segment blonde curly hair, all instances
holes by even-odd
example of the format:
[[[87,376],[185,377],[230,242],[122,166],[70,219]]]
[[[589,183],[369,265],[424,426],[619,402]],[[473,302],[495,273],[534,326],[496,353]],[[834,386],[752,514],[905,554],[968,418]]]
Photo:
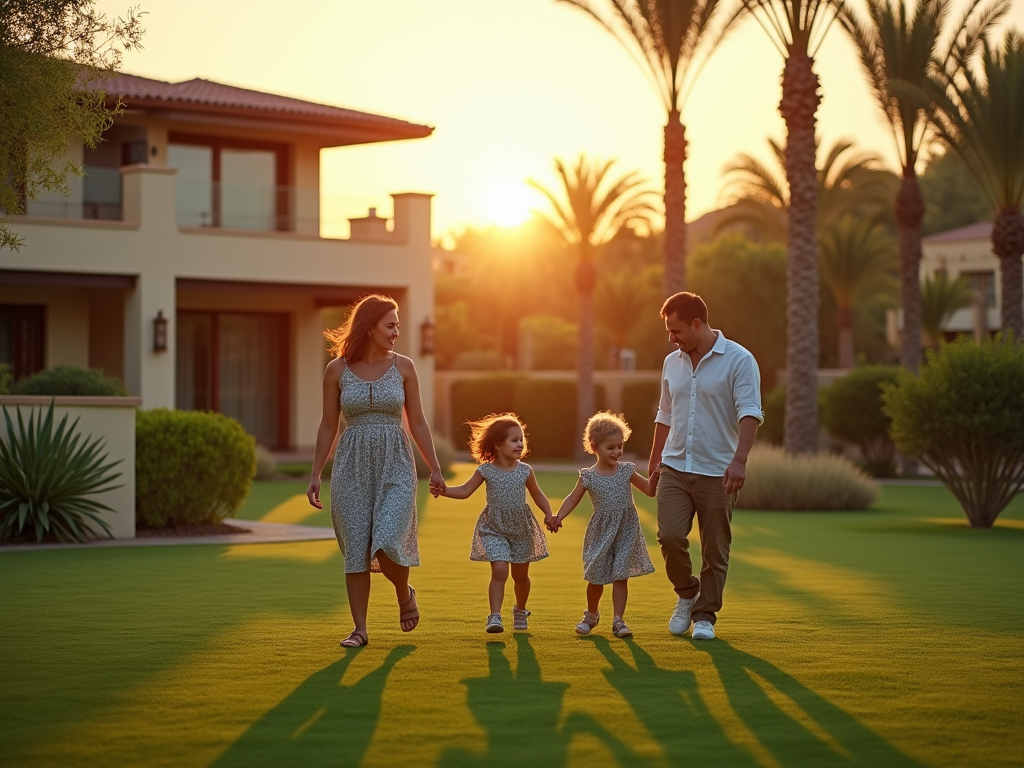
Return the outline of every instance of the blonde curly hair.
[[[596,455],[596,445],[614,435],[621,434],[623,442],[628,441],[632,431],[622,415],[614,414],[608,411],[602,411],[593,415],[588,421],[584,430],[583,439],[583,446],[586,452]]]
[[[528,448],[526,436],[526,426],[515,413],[501,413],[491,414],[479,420],[467,422],[471,430],[470,451],[473,458],[481,463],[494,461],[497,456],[497,446],[506,440],[511,430],[517,427],[524,433],[522,459],[528,455]]]

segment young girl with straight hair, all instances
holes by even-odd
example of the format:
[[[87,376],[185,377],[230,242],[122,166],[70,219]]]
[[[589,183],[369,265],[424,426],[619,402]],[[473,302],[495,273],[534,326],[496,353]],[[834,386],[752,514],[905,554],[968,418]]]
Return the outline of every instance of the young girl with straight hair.
[[[393,351],[399,335],[398,304],[388,296],[368,295],[357,302],[343,328],[324,333],[337,357],[328,364],[323,383],[323,414],[318,432],[307,498],[312,506],[320,510],[320,475],[338,431],[340,417],[344,414],[345,428],[337,446],[331,477],[331,514],[339,545],[345,559],[346,588],[355,628],[340,644],[346,648],[359,647],[369,643],[366,623],[371,571],[381,572],[395,587],[401,631],[412,631],[420,619],[415,591],[409,583],[409,567],[419,565],[416,502],[416,473],[411,444],[402,422],[403,412],[407,416],[410,433],[430,468],[430,492],[439,493],[445,486],[421,403],[417,372],[412,360]]]
[[[633,634],[624,621],[628,590],[628,579],[654,572],[632,497],[631,484],[649,496],[653,496],[657,485],[657,471],[648,479],[638,473],[633,463],[620,461],[625,442],[631,434],[631,429],[622,417],[601,411],[590,418],[584,430],[583,444],[586,451],[596,456],[595,465],[580,470],[578,482],[569,496],[564,499],[556,516],[547,524],[550,531],[557,532],[563,521],[579,504],[585,493],[589,493],[594,509],[585,534],[583,549],[584,576],[587,581],[587,609],[576,629],[577,634],[586,635],[600,622],[599,608],[605,585],[612,584],[614,617],[612,624],[612,634],[619,639]]]
[[[481,464],[466,483],[444,489],[440,494],[455,499],[468,499],[482,484],[486,484],[487,505],[479,516],[474,532],[470,560],[491,562],[491,576],[488,593],[490,610],[485,629],[488,633],[504,632],[501,613],[506,583],[511,570],[516,600],[513,610],[513,629],[527,630],[529,612],[526,608],[531,588],[528,564],[548,556],[544,534],[526,500],[527,489],[537,506],[545,513],[545,523],[553,520],[549,502],[539,486],[532,468],[521,461],[528,451],[524,425],[514,413],[490,414],[470,424],[472,435],[470,445],[472,456]]]

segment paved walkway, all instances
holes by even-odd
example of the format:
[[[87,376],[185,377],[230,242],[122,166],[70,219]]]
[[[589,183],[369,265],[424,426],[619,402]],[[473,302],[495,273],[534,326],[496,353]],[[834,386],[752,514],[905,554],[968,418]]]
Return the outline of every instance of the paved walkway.
[[[267,523],[246,520],[226,519],[225,524],[247,529],[250,533],[198,536],[161,536],[124,539],[105,539],[82,544],[73,543],[55,544],[27,544],[0,547],[0,553],[46,550],[106,548],[115,547],[143,547],[164,546],[257,544],[324,540],[333,540],[335,536],[333,528],[328,528],[289,524]]]

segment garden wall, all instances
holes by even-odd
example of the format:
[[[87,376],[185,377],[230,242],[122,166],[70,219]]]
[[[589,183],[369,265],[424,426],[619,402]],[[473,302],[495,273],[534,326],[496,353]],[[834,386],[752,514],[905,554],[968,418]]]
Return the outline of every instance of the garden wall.
[[[16,413],[19,406],[26,423],[31,409],[44,415],[52,399],[55,403],[54,412],[55,427],[67,413],[71,424],[78,418],[77,431],[84,436],[90,435],[104,439],[106,452],[111,461],[121,461],[114,471],[122,473],[116,482],[120,487],[94,496],[97,500],[111,507],[117,514],[103,513],[101,517],[110,527],[114,538],[135,538],[135,414],[142,400],[131,397],[67,397],[1,395],[0,406],[5,406],[17,429]],[[0,438],[6,439],[6,427],[0,429]]]

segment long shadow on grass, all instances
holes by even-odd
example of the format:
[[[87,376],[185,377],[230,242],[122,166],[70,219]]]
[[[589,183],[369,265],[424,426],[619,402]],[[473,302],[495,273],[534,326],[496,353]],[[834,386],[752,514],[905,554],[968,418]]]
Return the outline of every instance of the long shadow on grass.
[[[514,638],[518,661],[515,672],[505,654],[506,642],[487,642],[489,673],[487,677],[465,679],[469,709],[487,734],[487,749],[484,755],[460,749],[446,751],[438,762],[441,766],[515,765],[519,768],[562,765],[566,761],[569,737],[558,729],[559,717],[568,684],[542,680],[538,660],[527,635],[518,633]]]
[[[669,670],[658,667],[651,656],[631,640],[626,641],[636,667],[631,666],[614,651],[606,638],[598,636],[588,638],[611,665],[603,674],[630,706],[638,718],[662,748],[668,766],[708,765],[736,767],[757,765],[752,757],[733,743],[709,710],[700,693],[695,674],[688,670]],[[635,756],[626,761],[620,760],[623,765],[641,764],[640,758]]]
[[[252,768],[256,766],[359,766],[376,729],[381,709],[382,694],[388,677],[394,666],[414,650],[414,646],[405,645],[394,648],[379,667],[350,686],[342,686],[340,682],[348,666],[360,651],[352,652],[307,678],[294,692],[258,720],[213,764],[214,768]]]
[[[770,751],[779,764],[786,766],[853,766],[857,765],[916,766],[916,762],[844,711],[765,660],[739,650],[720,639],[712,642],[694,644],[695,649],[707,653],[717,669],[732,709],[753,733],[763,747]],[[788,702],[785,710],[778,705],[779,700]]]

